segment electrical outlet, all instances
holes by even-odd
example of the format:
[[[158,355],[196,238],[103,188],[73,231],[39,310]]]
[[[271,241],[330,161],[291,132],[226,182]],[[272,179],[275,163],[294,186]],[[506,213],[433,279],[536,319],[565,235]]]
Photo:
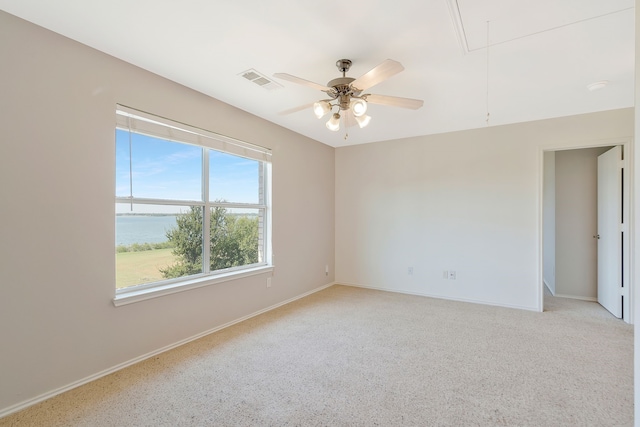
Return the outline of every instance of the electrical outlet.
[[[408,267],[408,275],[413,275],[413,267]]]
[[[446,270],[443,271],[443,276],[442,278],[446,280],[450,279],[449,278],[449,272]]]
[[[267,277],[266,280],[266,287],[269,288],[272,286],[272,280],[271,282],[272,278],[271,277]]]
[[[456,272],[454,271],[449,271],[448,274],[448,279],[451,280],[456,280]]]

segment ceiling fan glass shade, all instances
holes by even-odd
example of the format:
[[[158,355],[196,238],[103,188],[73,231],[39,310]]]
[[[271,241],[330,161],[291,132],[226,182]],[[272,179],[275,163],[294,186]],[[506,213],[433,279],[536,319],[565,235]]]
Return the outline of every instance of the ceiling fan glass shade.
[[[316,102],[313,105],[313,109],[314,113],[318,119],[322,118],[326,114],[331,111],[331,106],[329,102],[325,100],[320,101]]]
[[[371,117],[365,114],[360,116],[355,116],[355,120],[356,120],[360,128],[363,128],[368,125],[371,120]]]
[[[334,131],[338,131],[340,126],[340,116],[338,113],[334,113],[331,118],[327,121],[326,126],[329,130]]]
[[[365,100],[363,99],[357,98],[353,98],[350,106],[353,113],[355,117],[359,117],[364,115],[366,113],[367,109],[367,104]]]

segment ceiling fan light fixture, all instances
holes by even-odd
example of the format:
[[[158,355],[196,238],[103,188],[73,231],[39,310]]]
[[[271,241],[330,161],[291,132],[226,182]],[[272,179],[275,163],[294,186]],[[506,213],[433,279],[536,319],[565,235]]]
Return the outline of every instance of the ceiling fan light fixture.
[[[330,119],[326,122],[326,126],[329,130],[334,131],[338,131],[340,127],[340,114],[336,113],[334,113]]]
[[[331,106],[329,102],[325,100],[323,100],[314,103],[313,108],[314,113],[318,119],[322,118],[324,116],[329,112],[331,111]]]
[[[350,106],[353,113],[355,117],[359,117],[364,115],[366,113],[367,109],[367,103],[364,99],[358,98],[353,98]]]
[[[360,116],[355,116],[355,118],[360,128],[363,128],[367,126],[371,120],[371,117],[365,114]]]

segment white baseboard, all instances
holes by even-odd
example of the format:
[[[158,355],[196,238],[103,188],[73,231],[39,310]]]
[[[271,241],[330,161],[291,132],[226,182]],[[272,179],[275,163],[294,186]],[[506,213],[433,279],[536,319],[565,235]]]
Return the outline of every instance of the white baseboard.
[[[0,419],[16,412],[60,394],[135,364],[162,353],[178,347],[241,322],[277,308],[325,289],[332,286],[336,283],[333,282],[263,309],[216,327],[169,345],[127,361],[64,386],[0,410]]]
[[[597,302],[597,298],[593,297],[586,297],[570,295],[562,294],[555,294],[555,297],[565,298],[593,302]]]
[[[479,304],[499,307],[508,308],[531,311],[539,312],[541,311],[535,308],[515,305],[498,303],[490,301],[476,300],[461,298],[455,298],[447,296],[435,294],[420,292],[398,289],[391,289],[373,286],[341,282],[336,282],[336,284],[340,285],[363,288],[382,291],[427,297],[446,300]]]

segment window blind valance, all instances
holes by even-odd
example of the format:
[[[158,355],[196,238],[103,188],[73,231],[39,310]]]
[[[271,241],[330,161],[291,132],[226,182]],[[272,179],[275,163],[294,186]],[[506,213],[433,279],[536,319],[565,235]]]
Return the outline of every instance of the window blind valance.
[[[208,147],[217,150],[255,160],[271,162],[271,153],[270,149],[191,126],[173,121],[125,106],[116,105],[116,126],[121,129],[160,138]]]

